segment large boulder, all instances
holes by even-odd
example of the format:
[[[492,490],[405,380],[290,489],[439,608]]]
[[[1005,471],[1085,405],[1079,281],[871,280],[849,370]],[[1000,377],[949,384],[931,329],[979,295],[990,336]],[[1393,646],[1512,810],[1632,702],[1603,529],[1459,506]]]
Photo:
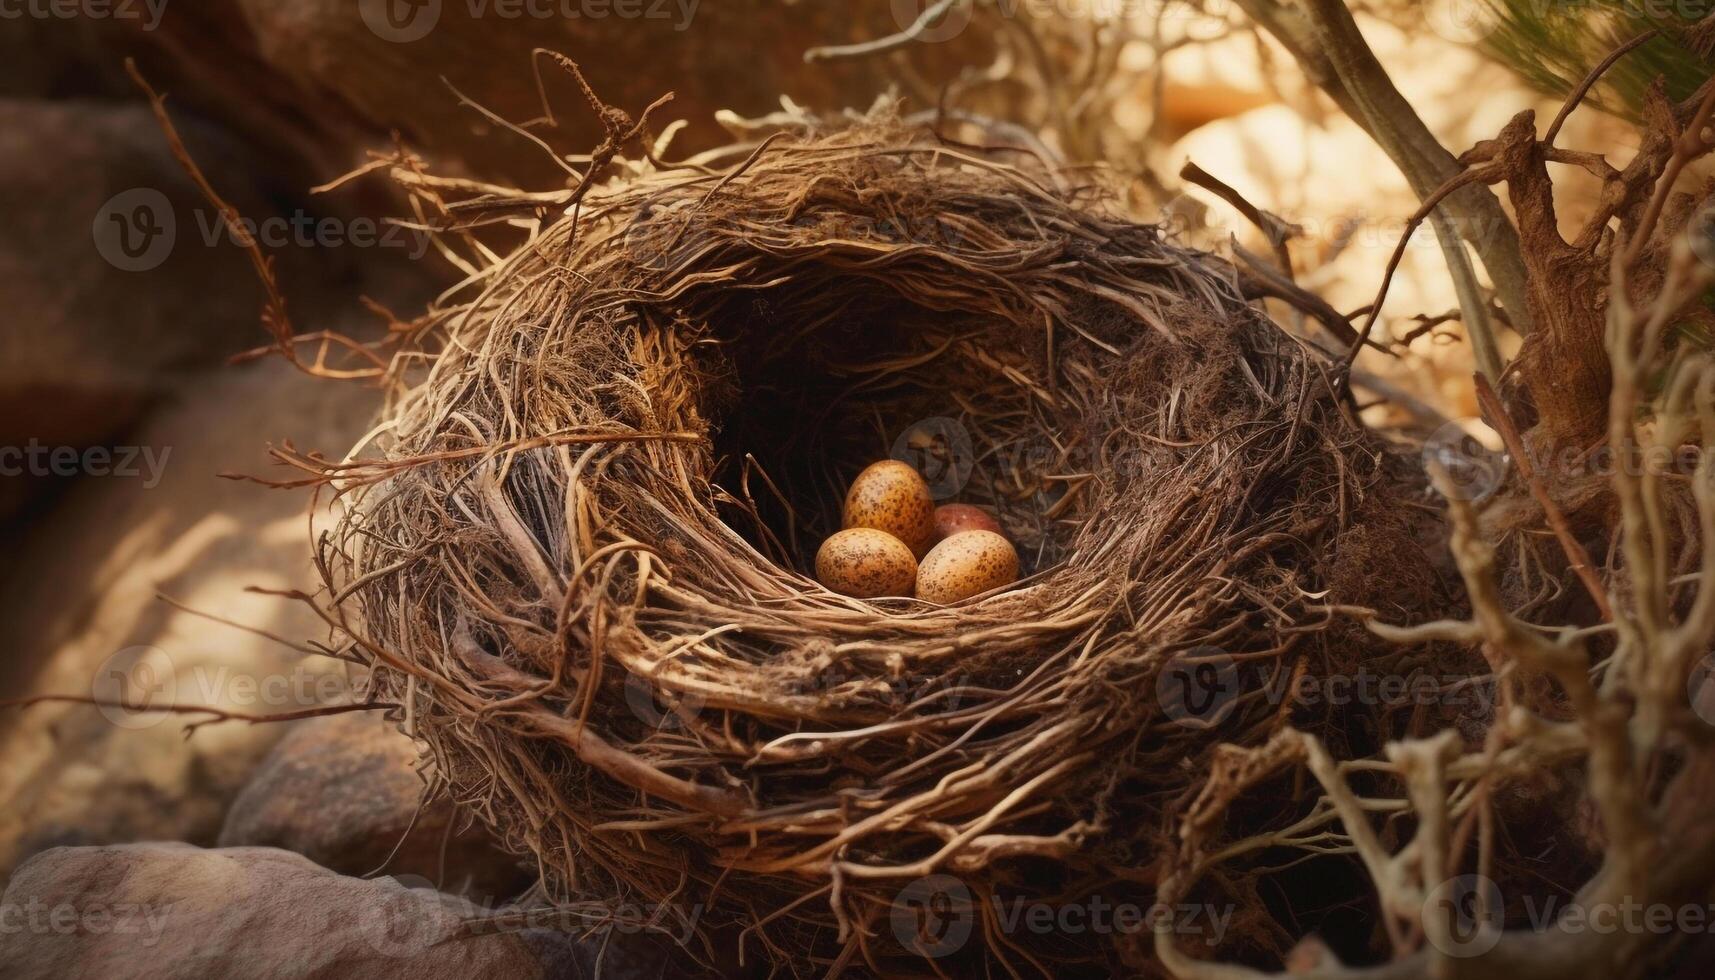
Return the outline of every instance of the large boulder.
[[[297,726],[280,740],[233,803],[218,840],[221,847],[266,846],[291,850],[339,873],[362,876],[377,873],[414,875],[437,883],[446,891],[485,896],[508,896],[530,883],[515,857],[504,854],[483,826],[458,813],[446,796],[424,801],[425,782],[415,769],[420,756],[415,743],[377,713],[350,713],[314,719]]]
[[[131,91],[119,59],[101,56],[111,26],[89,17],[50,17],[13,16],[6,18],[4,30],[0,30],[0,97],[63,98],[100,98],[122,96]]]
[[[867,103],[880,88],[885,59],[805,69],[804,51],[820,44],[844,41],[869,27],[879,34],[898,29],[885,5],[865,10],[846,4],[792,4],[776,0],[618,0],[538,0],[515,2],[352,0],[234,0],[262,61],[287,85],[379,134],[396,129],[427,152],[457,158],[480,172],[525,180],[564,179],[565,174],[529,142],[492,124],[460,100],[454,89],[506,119],[521,122],[543,114],[530,52],[539,47],[560,52],[580,63],[598,94],[633,114],[670,90],[676,98],[657,123],[679,117],[692,121],[684,144],[706,146],[723,136],[711,119],[720,108],[754,115],[776,110],[782,93],[821,108]],[[561,131],[545,133],[565,152],[587,152],[600,138],[602,129],[569,78],[546,62],[540,66]]]
[[[132,435],[129,468],[75,482],[57,508],[17,534],[0,569],[0,616],[11,639],[0,665],[0,686],[10,698],[52,694],[126,698],[130,704],[210,704],[255,715],[291,711],[352,696],[355,680],[323,658],[306,655],[251,630],[297,641],[325,636],[325,624],[299,601],[245,589],[311,589],[317,581],[308,555],[309,495],[220,478],[222,470],[267,474],[266,441],[282,437],[338,456],[365,430],[376,406],[376,392],[358,386],[308,379],[283,363],[271,362],[211,373]],[[22,857],[47,846],[174,839],[213,844],[230,801],[285,727],[228,723],[201,728],[186,740],[182,715],[56,703],[0,712],[0,881]]]
[[[202,200],[170,155],[159,127],[146,107],[0,99],[0,214],[0,290],[7,298],[7,329],[0,332],[0,445],[19,446],[33,436],[50,444],[86,444],[125,428],[146,400],[162,391],[162,374],[209,363],[246,344],[253,344],[260,289],[248,288],[246,258],[235,249],[199,247],[191,214]],[[200,127],[189,125],[212,173],[224,177],[237,167],[243,153]],[[149,229],[165,226],[172,211],[178,243],[149,237]],[[209,281],[228,281],[238,288],[209,291]],[[131,230],[119,225],[139,218]]]
[[[205,850],[177,842],[112,847],[52,849],[20,867],[0,901],[8,912],[7,928],[0,930],[0,975],[22,980],[117,976],[179,980],[253,976],[279,979],[353,976],[415,980],[463,980],[470,977],[603,977],[615,980],[689,974],[678,964],[668,972],[670,942],[656,934],[611,932],[587,936],[528,926],[470,931],[463,924],[483,917],[485,909],[451,896],[407,887],[392,878],[366,880],[338,875],[290,852],[264,848]]]
[[[147,105],[88,101],[51,102],[0,98],[0,259],[0,295],[6,296],[5,329],[0,331],[0,520],[35,493],[63,483],[68,476],[104,467],[52,456],[109,444],[124,434],[151,404],[188,383],[199,372],[267,339],[258,324],[263,292],[246,254],[173,156],[166,136]],[[270,182],[258,153],[186,113],[177,120],[187,146],[211,182],[249,219],[285,233],[299,214],[287,187]],[[299,247],[284,235],[270,238],[289,246],[270,250],[287,285],[335,282],[361,258],[345,248]]]
[[[156,85],[172,90],[176,104],[195,108],[279,154],[275,165],[300,162],[324,181],[363,161],[364,148],[391,146],[395,131],[414,147],[487,177],[532,183],[564,179],[565,172],[530,142],[492,123],[452,90],[515,123],[542,118],[531,52],[551,48],[578,61],[602,97],[633,114],[670,90],[677,96],[657,124],[681,117],[691,122],[674,147],[699,150],[728,139],[712,118],[721,109],[755,117],[779,109],[782,95],[820,111],[867,105],[901,77],[895,57],[879,56],[804,65],[807,49],[870,40],[896,33],[916,16],[909,3],[804,3],[785,0],[262,0],[205,0],[195,4],[168,4],[157,24],[115,19],[84,25],[82,60],[107,67],[133,55]],[[984,63],[993,53],[968,18],[956,18],[948,37],[904,51],[929,98],[968,65]],[[559,130],[542,130],[563,153],[588,152],[602,136],[602,128],[569,78],[543,63],[542,70]],[[68,46],[81,39],[54,23],[53,39]]]

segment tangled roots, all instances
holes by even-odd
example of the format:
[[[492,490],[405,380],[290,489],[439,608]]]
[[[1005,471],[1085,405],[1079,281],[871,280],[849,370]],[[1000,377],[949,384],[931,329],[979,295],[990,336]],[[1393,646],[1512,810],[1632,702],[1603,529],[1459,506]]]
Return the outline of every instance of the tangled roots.
[[[1111,964],[1137,953],[1124,937],[1019,935],[1004,928],[996,903],[1010,894],[1054,902],[1147,900],[1173,846],[1173,815],[1193,797],[1217,742],[1262,745],[1283,722],[1260,685],[1295,671],[1335,670],[1362,654],[1330,605],[1372,601],[1377,568],[1414,562],[1391,461],[1355,420],[1328,358],[1273,326],[1240,296],[1230,267],[1117,216],[1102,189],[1015,155],[947,143],[889,120],[825,133],[789,133],[695,165],[641,166],[568,206],[569,195],[493,193],[438,206],[459,223],[454,245],[509,220],[529,226],[529,240],[506,257],[476,248],[469,280],[423,321],[379,431],[382,456],[328,466],[351,506],[320,552],[336,611],[373,667],[377,696],[400,703],[449,790],[539,864],[552,897],[699,906],[703,930],[744,926],[748,947],[803,967],[805,950],[883,973],[928,952],[1008,964]],[[892,454],[917,462],[940,495],[992,506],[1020,547],[1027,577],[1015,588],[950,607],[832,595],[806,574],[818,542],[837,527],[842,487],[865,464]],[[959,895],[970,942],[932,951],[900,926],[900,896],[926,876]]]

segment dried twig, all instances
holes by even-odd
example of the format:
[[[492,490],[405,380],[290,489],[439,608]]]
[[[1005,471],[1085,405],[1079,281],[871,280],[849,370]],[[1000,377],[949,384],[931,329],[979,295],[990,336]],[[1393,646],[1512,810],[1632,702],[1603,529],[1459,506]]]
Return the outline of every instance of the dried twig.
[[[1396,88],[1364,42],[1349,11],[1340,0],[1314,0],[1302,6],[1290,6],[1274,0],[1239,0],[1239,5],[1288,48],[1308,75],[1390,156],[1422,200],[1459,171],[1453,155],[1443,148]],[[1451,221],[1439,229],[1449,261],[1457,261],[1448,231],[1455,229],[1483,260],[1510,324],[1520,333],[1529,333],[1533,319],[1519,237],[1491,192],[1472,187],[1443,202]],[[1457,265],[1450,267],[1459,283],[1461,276]],[[1468,281],[1461,289],[1462,297],[1470,291]]]
[[[1574,572],[1580,579],[1596,604],[1604,622],[1612,622],[1613,610],[1605,588],[1588,553],[1573,533],[1561,508],[1555,503],[1546,484],[1532,462],[1529,450],[1510,415],[1487,379],[1479,376],[1474,379],[1479,401],[1485,414],[1501,437],[1522,478],[1541,507]]]

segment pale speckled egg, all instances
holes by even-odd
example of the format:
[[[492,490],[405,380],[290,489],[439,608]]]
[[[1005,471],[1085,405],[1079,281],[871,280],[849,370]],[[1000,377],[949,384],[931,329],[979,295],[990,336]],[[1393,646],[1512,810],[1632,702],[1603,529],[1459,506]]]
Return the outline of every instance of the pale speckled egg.
[[[956,533],[936,545],[922,561],[917,574],[916,598],[938,604],[951,604],[1014,582],[1018,579],[1019,559],[1013,546],[1003,535],[987,530],[970,530]]]
[[[1004,535],[1002,527],[996,519],[986,511],[974,505],[955,503],[938,506],[934,512],[934,518],[937,540],[942,540],[954,534],[969,530],[985,530]]]
[[[888,596],[908,596],[912,595],[918,569],[917,562],[907,545],[891,534],[871,528],[849,528],[827,538],[818,550],[815,561],[817,577],[829,590],[857,598],[874,598]]]
[[[922,556],[935,543],[934,502],[927,484],[918,472],[906,463],[886,459],[866,467],[852,483],[845,500],[842,527],[847,528],[871,528],[888,533],[906,544],[914,556]]]

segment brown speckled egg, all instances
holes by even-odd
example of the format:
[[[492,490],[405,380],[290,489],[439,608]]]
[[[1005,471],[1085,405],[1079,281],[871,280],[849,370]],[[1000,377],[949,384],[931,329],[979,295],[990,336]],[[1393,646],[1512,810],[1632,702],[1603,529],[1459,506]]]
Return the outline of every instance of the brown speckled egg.
[[[954,534],[935,546],[923,560],[919,568],[916,591],[917,598],[937,604],[950,604],[1014,582],[1018,579],[1019,561],[1015,549],[1004,536],[988,530],[970,530]]]
[[[893,535],[871,528],[850,528],[836,533],[823,542],[815,557],[817,578],[831,591],[858,598],[911,595],[917,573],[917,563],[909,548]]]
[[[1002,527],[996,519],[986,511],[973,505],[955,503],[938,506],[934,512],[934,518],[937,540],[942,540],[954,534],[969,530],[985,530],[1004,535]]]
[[[894,460],[886,460],[869,465],[852,483],[844,504],[843,528],[871,528],[887,532],[907,545],[914,556],[922,556],[935,542],[934,503],[927,483],[910,465]]]

